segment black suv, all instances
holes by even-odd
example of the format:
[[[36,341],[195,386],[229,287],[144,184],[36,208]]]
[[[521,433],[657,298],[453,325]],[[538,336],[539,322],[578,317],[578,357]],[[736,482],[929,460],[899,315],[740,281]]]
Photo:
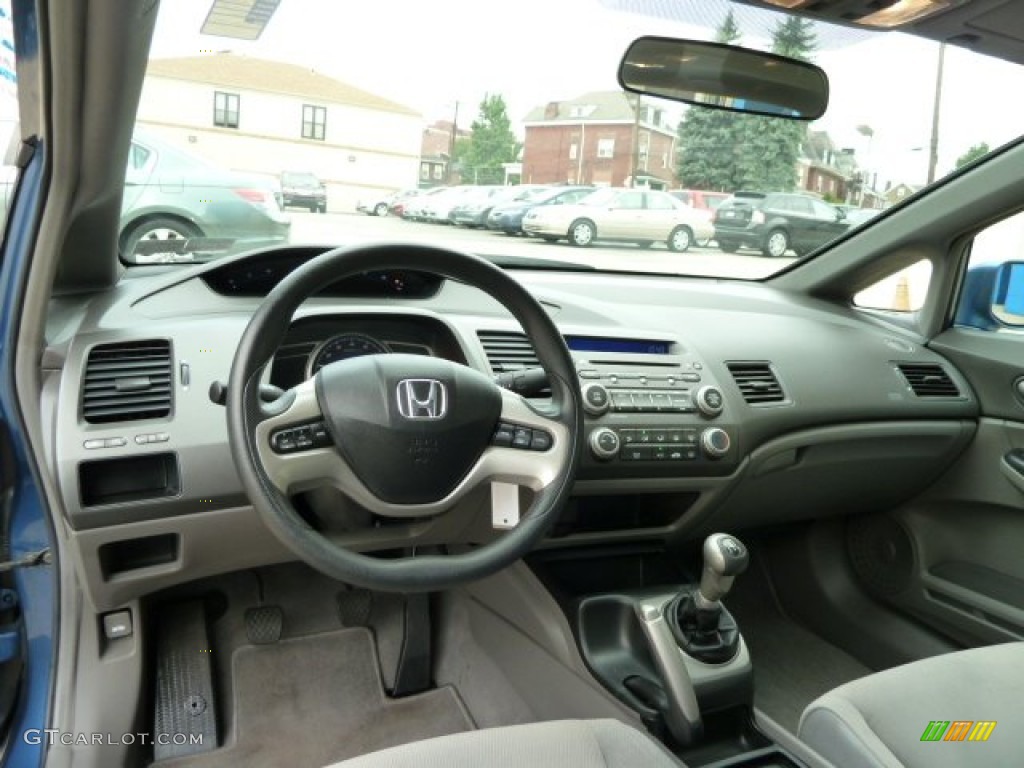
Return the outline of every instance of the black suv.
[[[281,198],[280,203],[282,208],[290,206],[304,207],[313,212],[326,213],[327,199],[326,187],[314,174],[306,172],[284,171],[280,177]]]
[[[780,257],[790,250],[800,256],[822,245],[848,229],[844,214],[840,209],[810,195],[794,193],[737,192],[718,207],[714,217],[715,238],[721,250],[732,253],[742,246],[760,249],[765,256]]]

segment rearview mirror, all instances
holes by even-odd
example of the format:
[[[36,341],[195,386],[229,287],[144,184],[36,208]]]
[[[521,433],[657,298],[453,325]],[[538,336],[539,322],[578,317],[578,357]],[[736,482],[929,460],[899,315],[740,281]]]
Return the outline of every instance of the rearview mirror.
[[[627,91],[718,109],[807,121],[821,117],[827,108],[829,91],[828,78],[822,69],[809,63],[777,55],[725,44],[647,36],[635,40],[626,52],[619,69],[619,83]]]

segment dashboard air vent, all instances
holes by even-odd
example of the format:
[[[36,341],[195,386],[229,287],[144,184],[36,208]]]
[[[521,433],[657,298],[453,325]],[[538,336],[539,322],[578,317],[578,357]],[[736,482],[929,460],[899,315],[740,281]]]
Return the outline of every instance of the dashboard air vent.
[[[92,348],[87,361],[83,386],[82,405],[84,420],[92,424],[130,421],[167,416],[170,412],[172,400],[172,368],[170,344],[168,340],[147,340],[99,345]]]
[[[531,342],[523,333],[517,332],[493,331],[479,331],[478,335],[487,356],[493,373],[497,374],[503,372],[539,366],[539,362]]]
[[[937,364],[922,364],[900,363],[897,367],[907,383],[918,397],[959,397],[961,393],[957,386],[943,367]]]
[[[781,386],[774,374],[769,363],[765,362],[730,362],[726,364],[742,395],[747,403],[754,405],[781,402],[785,400],[785,396]]]

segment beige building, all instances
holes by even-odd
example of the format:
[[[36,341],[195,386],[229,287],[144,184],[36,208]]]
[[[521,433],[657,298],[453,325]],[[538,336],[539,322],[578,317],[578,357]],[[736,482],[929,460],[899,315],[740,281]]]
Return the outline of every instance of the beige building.
[[[423,117],[412,109],[299,66],[228,53],[153,61],[149,65],[139,110],[139,122],[176,144],[224,168],[275,177],[285,170],[314,172],[327,186],[329,210],[352,210],[360,196],[415,186],[419,178]]]

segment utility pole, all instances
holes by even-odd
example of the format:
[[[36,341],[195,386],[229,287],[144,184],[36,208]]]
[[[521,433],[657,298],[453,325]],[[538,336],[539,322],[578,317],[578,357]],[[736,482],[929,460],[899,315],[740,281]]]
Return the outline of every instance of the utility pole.
[[[631,182],[630,186],[633,188],[637,187],[636,179],[639,163],[639,128],[641,109],[641,95],[637,92],[635,100],[635,115],[633,128],[632,149],[632,167]]]
[[[939,45],[939,50],[932,121],[929,160],[927,179],[927,185],[933,183],[935,179],[938,156],[939,130],[944,63],[944,57],[946,44],[944,42]]]
[[[457,125],[459,106],[459,102],[455,101],[454,112],[449,141],[449,146],[448,161],[446,168],[445,181],[446,185],[451,185],[452,167],[454,160],[454,153],[457,135]]]

